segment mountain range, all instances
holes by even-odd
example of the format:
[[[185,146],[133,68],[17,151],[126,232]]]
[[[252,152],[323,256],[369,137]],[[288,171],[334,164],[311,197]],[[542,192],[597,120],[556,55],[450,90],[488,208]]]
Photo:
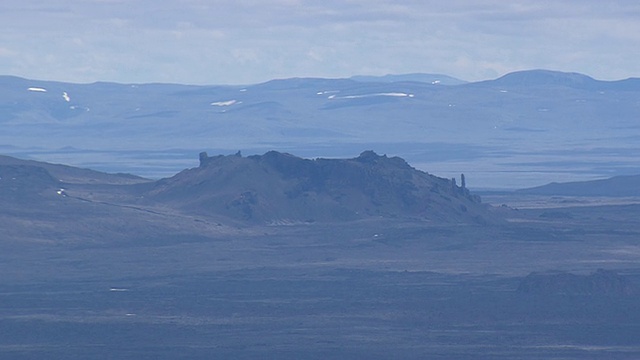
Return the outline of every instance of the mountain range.
[[[480,188],[523,188],[555,181],[581,180],[614,175],[630,175],[640,171],[635,160],[640,153],[640,129],[638,125],[640,80],[599,81],[585,75],[544,70],[513,72],[495,80],[467,82],[442,75],[418,74],[340,79],[300,78],[274,80],[260,84],[241,86],[200,86],[169,84],[121,84],[107,83],[77,84],[32,80],[8,76],[0,77],[0,152],[11,155],[92,168],[103,171],[123,171],[158,179],[194,165],[198,152],[231,153],[240,150],[248,154],[260,154],[270,150],[293,153],[304,157],[349,158],[368,148],[402,157],[418,168],[448,178],[463,172],[468,175],[470,187]]]

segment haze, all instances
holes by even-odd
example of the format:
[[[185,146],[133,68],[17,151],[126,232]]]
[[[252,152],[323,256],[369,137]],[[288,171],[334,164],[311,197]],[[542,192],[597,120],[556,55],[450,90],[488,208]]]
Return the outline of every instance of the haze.
[[[584,73],[603,80],[637,77],[640,69],[640,4],[630,1],[482,1],[391,1],[387,0],[317,1],[294,0],[232,1],[181,0],[172,2],[108,0],[5,0],[0,5],[0,21],[3,25],[0,41],[0,67],[3,73],[37,79],[76,82],[107,81],[129,83],[162,82],[200,84],[244,84],[261,82],[275,78],[304,77],[347,77],[351,75],[424,72],[445,74],[470,81],[492,78],[517,70],[541,68]]]

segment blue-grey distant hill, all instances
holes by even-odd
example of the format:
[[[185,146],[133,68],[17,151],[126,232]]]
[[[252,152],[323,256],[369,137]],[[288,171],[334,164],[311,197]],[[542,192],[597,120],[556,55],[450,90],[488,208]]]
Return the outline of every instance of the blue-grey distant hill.
[[[386,83],[401,82],[419,82],[437,85],[459,85],[467,83],[466,81],[442,74],[435,74],[416,73],[412,74],[398,74],[400,75],[389,74],[381,76],[372,76],[360,75],[351,77],[350,79],[362,82],[382,82]]]
[[[640,90],[640,79],[636,78],[614,81],[601,81],[580,73],[571,73],[543,70],[533,70],[529,71],[520,71],[507,74],[495,80],[479,82],[478,84],[484,84],[499,85],[513,87],[563,87],[594,91],[600,91],[609,89],[614,90],[621,90],[636,91]]]
[[[556,183],[552,183],[537,187],[520,190],[518,191],[522,193],[541,195],[557,195],[580,196],[608,196],[612,197],[631,196],[640,196],[640,175],[632,175],[628,176],[618,176],[606,179],[580,182]]]
[[[281,79],[245,86],[202,86],[171,84],[118,84],[112,83],[74,84],[0,76],[0,151],[8,154],[111,171],[125,171],[155,178],[167,176],[192,165],[199,152],[228,153],[241,150],[246,154],[259,154],[273,149],[306,157],[353,157],[365,148],[403,157],[420,168],[448,178],[464,173],[468,175],[470,187],[497,188],[519,188],[552,181],[557,178],[579,178],[586,173],[591,177],[621,174],[636,163],[640,152],[640,105],[640,80],[600,81],[585,75],[544,70],[514,72],[494,80],[466,83],[441,75],[417,74],[341,79],[304,78]]]

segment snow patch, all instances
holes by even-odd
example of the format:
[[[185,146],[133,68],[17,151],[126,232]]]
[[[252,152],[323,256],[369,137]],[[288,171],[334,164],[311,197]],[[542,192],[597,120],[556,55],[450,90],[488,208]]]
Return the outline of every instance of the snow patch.
[[[29,87],[27,90],[31,92],[47,92],[47,90],[43,88],[35,87]]]
[[[378,93],[358,95],[350,95],[338,97],[335,96],[337,95],[332,95],[327,98],[330,99],[357,99],[361,98],[380,97],[382,96],[387,97],[407,97],[412,98],[416,95],[412,94],[396,92],[390,92],[388,93]]]
[[[431,84],[436,85],[441,83],[441,81],[439,80],[435,80],[431,82]]]
[[[56,193],[59,195],[67,197],[66,196],[65,190],[64,188],[60,188]]]
[[[210,104],[213,106],[220,106],[218,107],[226,106],[230,106],[235,104],[239,104],[242,103],[236,100],[227,100],[229,101],[225,101],[213,102]]]
[[[67,92],[63,92],[62,96],[66,102],[70,102],[70,98]]]
[[[129,291],[129,289],[123,288],[110,288],[111,289],[108,291],[114,292],[125,292]]]
[[[319,91],[315,94],[319,95],[330,94],[337,93],[341,92],[338,90],[330,90],[326,91]]]

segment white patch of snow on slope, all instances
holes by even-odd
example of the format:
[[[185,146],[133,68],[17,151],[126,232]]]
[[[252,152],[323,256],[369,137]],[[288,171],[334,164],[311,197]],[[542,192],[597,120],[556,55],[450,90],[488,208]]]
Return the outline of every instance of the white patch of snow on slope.
[[[226,106],[230,106],[235,104],[239,104],[242,103],[236,100],[227,100],[229,101],[225,101],[213,102],[210,104],[213,106],[221,106],[219,107]]]
[[[337,90],[328,90],[326,91],[319,91],[315,94],[319,95],[330,94],[334,93],[338,93],[341,91]]]
[[[66,102],[70,102],[70,98],[67,92],[63,92],[63,95],[62,95],[64,99]]]
[[[30,87],[26,90],[33,92],[47,92],[47,90],[43,88],[35,87]]]
[[[329,96],[328,99],[356,99],[361,98],[378,97],[382,96],[391,97],[407,97],[412,98],[416,95],[412,94],[411,94],[396,92],[391,92],[389,93],[375,93],[371,94],[355,95],[349,95],[345,96],[337,97],[334,95]]]

